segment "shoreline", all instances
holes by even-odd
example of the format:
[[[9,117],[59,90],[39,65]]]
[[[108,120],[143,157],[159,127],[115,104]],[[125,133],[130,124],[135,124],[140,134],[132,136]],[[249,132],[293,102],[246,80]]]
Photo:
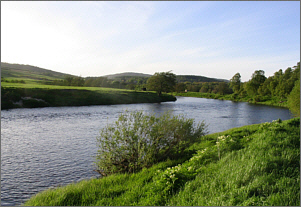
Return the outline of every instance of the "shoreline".
[[[235,102],[246,102],[252,104],[264,105],[278,107],[283,108],[287,108],[288,110],[287,101],[280,102],[274,101],[272,99],[260,102],[252,101],[249,99],[248,101],[247,98],[234,99],[232,98],[232,94],[224,95],[215,94],[209,93],[191,92],[183,93],[176,93],[174,92],[169,94],[181,97],[188,97],[203,98],[210,99],[227,100]]]

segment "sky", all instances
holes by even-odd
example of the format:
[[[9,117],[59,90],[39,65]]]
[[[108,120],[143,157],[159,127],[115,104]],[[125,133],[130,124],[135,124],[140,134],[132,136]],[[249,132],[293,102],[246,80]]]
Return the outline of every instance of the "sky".
[[[177,75],[198,75],[229,80],[237,73],[241,74],[242,81],[248,81],[251,77],[255,70],[264,70],[266,77],[272,76],[276,71],[297,65],[300,60],[300,1],[119,1],[1,1],[1,62],[26,64],[56,71],[84,77],[97,76],[126,72],[134,72],[150,74],[171,71]]]

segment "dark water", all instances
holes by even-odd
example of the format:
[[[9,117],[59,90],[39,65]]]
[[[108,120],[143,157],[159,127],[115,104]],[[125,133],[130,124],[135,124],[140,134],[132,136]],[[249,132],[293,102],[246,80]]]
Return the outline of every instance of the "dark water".
[[[117,120],[118,115],[126,110],[131,111],[142,110],[159,114],[169,110],[174,114],[184,114],[189,118],[194,118],[197,123],[203,120],[209,125],[208,130],[210,133],[223,131],[235,127],[252,124],[272,121],[280,118],[284,120],[292,118],[288,109],[242,103],[236,103],[229,101],[225,101],[210,99],[179,97],[176,102],[172,102],[157,104],[139,104],[100,106],[42,108],[34,109],[21,109],[5,110],[1,111],[1,205],[20,205],[33,195],[40,191],[50,188],[99,176],[93,169],[94,156],[97,150],[96,143],[96,138],[99,134],[99,130],[107,124]]]

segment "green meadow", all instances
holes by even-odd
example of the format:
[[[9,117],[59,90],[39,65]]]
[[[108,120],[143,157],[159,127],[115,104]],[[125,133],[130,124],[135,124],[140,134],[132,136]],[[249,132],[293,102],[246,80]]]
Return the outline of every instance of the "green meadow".
[[[37,194],[28,200],[24,205],[33,206],[134,206],[300,206],[300,117],[285,121],[277,120],[272,122],[235,128],[222,132],[199,137],[199,141],[186,149],[186,155],[180,159],[162,161],[149,168],[144,168],[139,172],[128,174],[115,174],[97,179],[86,180],[68,185],[46,190]]]
[[[100,105],[121,104],[144,103],[156,103],[168,101],[176,101],[175,96],[164,94],[160,97],[154,92],[139,91],[124,89],[120,89],[100,87],[65,86],[53,85],[53,81],[58,80],[63,80],[71,75],[61,73],[32,66],[15,64],[1,63],[1,109],[22,108],[48,107],[65,106],[77,106]]]
[[[176,101],[175,97],[170,95],[164,94],[160,97],[154,92],[134,91],[135,90],[118,89],[95,87],[85,87],[63,86],[31,84],[13,83],[4,83],[1,87],[1,109],[20,108],[50,107],[61,106],[77,106],[100,105],[121,104],[144,103],[155,103],[167,101]]]

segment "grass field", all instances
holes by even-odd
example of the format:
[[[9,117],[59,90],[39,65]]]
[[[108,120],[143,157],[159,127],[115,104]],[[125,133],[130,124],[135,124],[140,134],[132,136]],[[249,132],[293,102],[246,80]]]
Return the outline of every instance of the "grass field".
[[[199,142],[191,146],[187,151],[188,156],[179,160],[169,160],[157,164],[149,168],[133,174],[116,174],[98,179],[87,180],[54,189],[49,189],[34,196],[24,204],[30,206],[52,206],[56,205],[63,206],[133,206],[243,206],[300,206],[300,118],[285,121],[278,120],[272,122],[235,128],[222,132],[204,136],[200,138]]]
[[[135,91],[131,90],[96,87],[79,87],[67,86],[45,85],[33,83],[34,84],[8,83],[4,82],[1,86],[1,109],[22,108],[46,107],[51,106],[53,107],[58,106],[77,106],[100,105],[121,104],[144,103],[155,103],[167,101],[176,101],[175,96],[164,94],[160,97],[154,92]]]
[[[10,88],[28,88],[33,89],[31,88],[48,89],[65,89],[84,90],[97,91],[108,92],[115,92],[122,91],[127,92],[132,91],[134,90],[120,89],[111,88],[97,87],[90,87],[72,86],[68,86],[50,85],[40,84],[34,81],[30,82],[32,83],[21,84],[23,83],[11,83],[3,82],[1,83],[1,87]]]

